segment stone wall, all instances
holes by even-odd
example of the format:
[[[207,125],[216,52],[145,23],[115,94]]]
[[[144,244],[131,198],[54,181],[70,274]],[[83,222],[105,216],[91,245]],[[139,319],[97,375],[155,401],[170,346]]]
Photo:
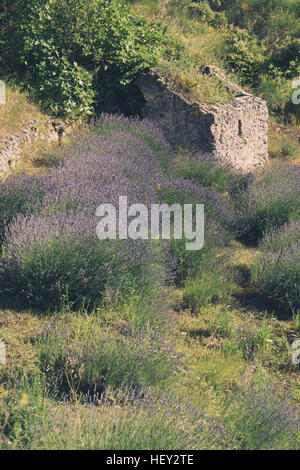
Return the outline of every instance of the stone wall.
[[[252,171],[256,168],[265,164],[268,159],[268,112],[266,104],[263,100],[243,91],[240,87],[227,80],[220,70],[207,66],[202,73],[216,75],[223,80],[225,85],[234,97],[231,101],[222,103],[213,103],[201,101],[190,102],[183,96],[172,90],[172,85],[167,77],[158,69],[153,69],[146,73],[139,76],[135,81],[146,101],[146,105],[142,110],[142,115],[152,120],[161,126],[170,142],[176,147],[185,147],[190,149],[217,153],[219,158],[225,161],[229,161],[236,169],[246,172]]]
[[[68,135],[72,130],[72,125],[64,121],[48,117],[42,121],[32,120],[24,125],[20,131],[17,134],[9,136],[0,143],[0,175],[12,168],[14,168],[22,153],[22,149],[27,145],[39,139],[50,141],[59,142],[64,135]]]

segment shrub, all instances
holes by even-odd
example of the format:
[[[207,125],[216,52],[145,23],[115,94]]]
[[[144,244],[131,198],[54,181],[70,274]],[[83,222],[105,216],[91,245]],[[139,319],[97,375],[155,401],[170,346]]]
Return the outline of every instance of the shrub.
[[[297,0],[247,0],[247,3],[243,0],[209,0],[210,5],[217,10],[225,10],[229,22],[241,27],[246,28],[254,32],[260,39],[265,38],[268,45],[268,49],[272,51],[281,41],[277,41],[279,36],[281,40],[288,36],[297,36],[299,29],[299,18],[300,12]]]
[[[204,230],[205,232],[203,249],[196,251],[190,251],[186,250],[186,240],[183,236],[182,240],[172,239],[170,247],[173,255],[178,263],[176,275],[176,280],[178,284],[182,284],[185,279],[192,274],[201,270],[201,263],[203,259],[204,253],[209,251],[213,248],[223,246],[227,244],[231,237],[231,228],[233,224],[233,215],[228,209],[222,197],[216,192],[204,187],[196,182],[185,178],[175,178],[160,185],[159,196],[162,201],[170,206],[175,203],[182,204],[204,204],[204,209],[205,223]]]
[[[296,309],[300,307],[300,222],[292,222],[283,227],[268,234],[264,237],[260,245],[261,253],[258,257],[252,270],[253,280],[257,285],[268,297],[277,301],[284,307],[287,308],[291,305]]]
[[[240,198],[237,199],[237,222],[236,227],[238,235],[241,241],[250,245],[256,245],[266,232],[282,225],[291,220],[298,220],[300,215],[300,193],[299,189],[300,167],[298,166],[273,164],[262,171],[253,181],[245,192],[241,193]]]
[[[281,397],[275,389],[269,386],[258,391],[252,388],[245,393],[237,397],[238,407],[236,414],[234,430],[235,434],[240,442],[240,448],[249,450],[264,449],[297,449],[297,434],[299,427],[298,409],[291,403],[288,397]]]
[[[193,17],[209,25],[214,26],[221,26],[226,24],[227,20],[224,12],[217,12],[212,10],[207,2],[203,1],[198,2],[193,0],[188,6],[188,13]]]
[[[116,389],[121,387],[138,391],[142,388],[157,384],[161,381],[166,381],[176,366],[174,348],[155,331],[149,329],[135,330],[130,324],[121,334],[111,330],[104,330],[93,317],[87,318],[78,317],[75,322],[50,322],[46,327],[40,339],[40,353],[41,367],[51,381],[54,376],[61,382],[60,391],[69,394],[80,392],[93,394],[102,393],[105,388]]]
[[[276,45],[272,55],[269,60],[270,74],[277,75],[281,75],[288,79],[292,79],[297,77],[300,73],[300,62],[299,58],[300,54],[300,38],[292,38],[289,36],[282,41]]]
[[[258,84],[257,89],[262,98],[266,100],[268,105],[270,112],[285,120],[287,119],[287,115],[290,111],[289,108],[289,104],[291,101],[291,89],[290,82],[284,78],[279,76],[275,78],[271,78],[267,75],[262,75]]]
[[[36,95],[51,113],[58,114],[84,115],[92,113],[94,99],[102,101],[107,94],[113,93],[116,86],[128,84],[138,73],[155,64],[163,48],[164,28],[157,24],[148,23],[146,19],[134,15],[124,2],[120,3],[114,0],[96,0],[88,3],[83,0],[32,0],[28,3],[17,0],[10,2],[2,0],[3,12],[0,17],[0,40],[7,44],[3,51],[4,61]]]
[[[204,208],[207,219],[212,223],[219,224],[220,226],[219,241],[222,244],[229,232],[228,229],[233,220],[233,214],[228,209],[223,199],[220,194],[203,186],[195,181],[182,177],[171,179],[160,185],[159,194],[162,201],[170,205],[175,203],[184,204],[204,204],[205,208]]]
[[[51,189],[53,181],[46,177],[40,176],[39,177],[26,175],[28,174],[12,174],[5,180],[0,180],[0,211],[1,215],[0,224],[0,241],[3,240],[5,230],[16,215],[21,214],[31,214],[37,204],[41,203],[47,193],[51,192]]]
[[[160,167],[165,168],[173,161],[173,153],[172,148],[159,127],[158,127],[150,121],[145,119],[133,118],[135,117],[126,118],[120,115],[110,115],[104,114],[97,119],[95,123],[95,131],[97,135],[112,136],[117,132],[123,131],[142,140],[150,149],[155,155],[155,159],[159,160]]]
[[[10,226],[10,233],[4,245],[4,253],[0,262],[1,294],[18,298],[26,303],[45,309],[59,307],[62,296],[67,294],[70,304],[77,308],[85,300],[91,307],[100,303],[107,285],[126,294],[127,290],[134,290],[143,289],[150,281],[143,268],[147,265],[153,275],[151,266],[156,265],[158,278],[159,276],[159,266],[152,258],[147,261],[145,255],[148,250],[144,243],[122,241],[115,243],[111,240],[101,241],[97,239],[95,231],[96,223],[94,219],[85,217],[78,213],[73,215],[57,214],[47,217],[39,216],[17,218]]]
[[[92,74],[76,63],[72,63],[64,56],[59,54],[54,46],[42,43],[40,53],[36,60],[35,68],[28,82],[28,87],[33,93],[36,99],[40,101],[46,105],[46,109],[55,115],[68,116],[76,117],[89,115],[93,113],[93,109],[95,93],[92,86],[93,79]]]
[[[241,75],[244,82],[253,85],[257,84],[260,76],[264,70],[265,60],[264,54],[265,50],[265,46],[263,42],[259,43],[257,37],[249,31],[233,27],[230,27],[226,35],[226,48],[224,56],[225,63],[229,70],[233,71]]]

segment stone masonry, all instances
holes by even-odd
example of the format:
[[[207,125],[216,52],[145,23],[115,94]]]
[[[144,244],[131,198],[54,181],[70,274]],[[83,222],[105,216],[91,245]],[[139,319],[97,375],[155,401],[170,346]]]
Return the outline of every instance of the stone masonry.
[[[198,151],[212,152],[218,155],[220,159],[231,163],[235,169],[245,172],[250,172],[264,165],[268,159],[268,110],[264,101],[244,91],[235,84],[226,79],[220,70],[207,65],[203,70],[204,74],[213,74],[223,81],[226,88],[234,97],[228,102],[215,103],[200,101],[190,102],[182,95],[172,90],[172,85],[167,77],[158,69],[151,69],[148,73],[142,74],[136,79],[135,83],[143,94],[146,104],[142,111],[142,115],[153,121],[162,127],[167,137],[174,147],[183,147]]]
[[[50,141],[59,142],[63,136],[70,134],[72,130],[72,125],[71,125],[65,121],[60,120],[47,116],[46,121],[31,120],[31,121],[23,125],[22,129],[16,134],[7,137],[4,141],[0,142],[0,177],[11,168],[14,168],[21,155],[23,147],[39,139]]]

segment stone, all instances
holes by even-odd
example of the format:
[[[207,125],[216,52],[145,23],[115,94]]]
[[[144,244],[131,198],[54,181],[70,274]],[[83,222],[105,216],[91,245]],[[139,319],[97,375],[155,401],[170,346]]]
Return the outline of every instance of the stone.
[[[141,112],[142,116],[152,120],[161,127],[171,144],[176,148],[182,147],[196,151],[213,152],[222,160],[228,162],[236,169],[245,173],[251,172],[265,164],[268,160],[268,110],[265,101],[252,95],[227,79],[221,71],[210,66],[206,66],[203,71],[204,74],[214,74],[225,83],[224,84],[233,97],[229,102],[214,103],[205,101],[198,101],[190,102],[184,96],[173,90],[171,80],[159,69],[152,69],[147,73],[141,74],[134,82],[143,95],[146,103]]]
[[[1,143],[0,141],[0,175],[14,167],[15,167],[17,161],[21,156],[21,150],[24,145],[29,144],[38,139],[59,142],[64,134],[68,135],[72,132],[73,126],[66,121],[62,121],[48,116],[46,118],[46,122],[35,119],[28,122],[22,127],[21,131],[14,135],[8,137]],[[40,132],[39,128],[44,130]]]

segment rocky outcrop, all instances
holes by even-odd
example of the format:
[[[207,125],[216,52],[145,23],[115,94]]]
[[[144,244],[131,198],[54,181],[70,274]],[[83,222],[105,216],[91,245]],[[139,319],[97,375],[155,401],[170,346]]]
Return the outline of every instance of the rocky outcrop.
[[[0,175],[13,168],[21,156],[23,147],[39,139],[44,140],[58,142],[62,139],[62,137],[71,133],[72,129],[72,125],[64,121],[49,117],[44,120],[32,120],[23,126],[19,133],[7,137],[4,141],[0,142]]]
[[[172,83],[160,69],[153,69],[137,78],[135,82],[145,98],[146,104],[142,111],[142,115],[154,121],[161,126],[170,142],[176,147],[185,147],[191,149],[217,153],[220,159],[231,163],[235,168],[244,172],[252,171],[256,168],[264,165],[268,159],[268,110],[264,101],[244,91],[237,85],[226,79],[220,70],[207,65],[203,70],[203,74],[213,74],[223,81],[224,85],[234,97],[228,102],[215,103],[204,101],[189,102],[184,96],[172,90]]]

